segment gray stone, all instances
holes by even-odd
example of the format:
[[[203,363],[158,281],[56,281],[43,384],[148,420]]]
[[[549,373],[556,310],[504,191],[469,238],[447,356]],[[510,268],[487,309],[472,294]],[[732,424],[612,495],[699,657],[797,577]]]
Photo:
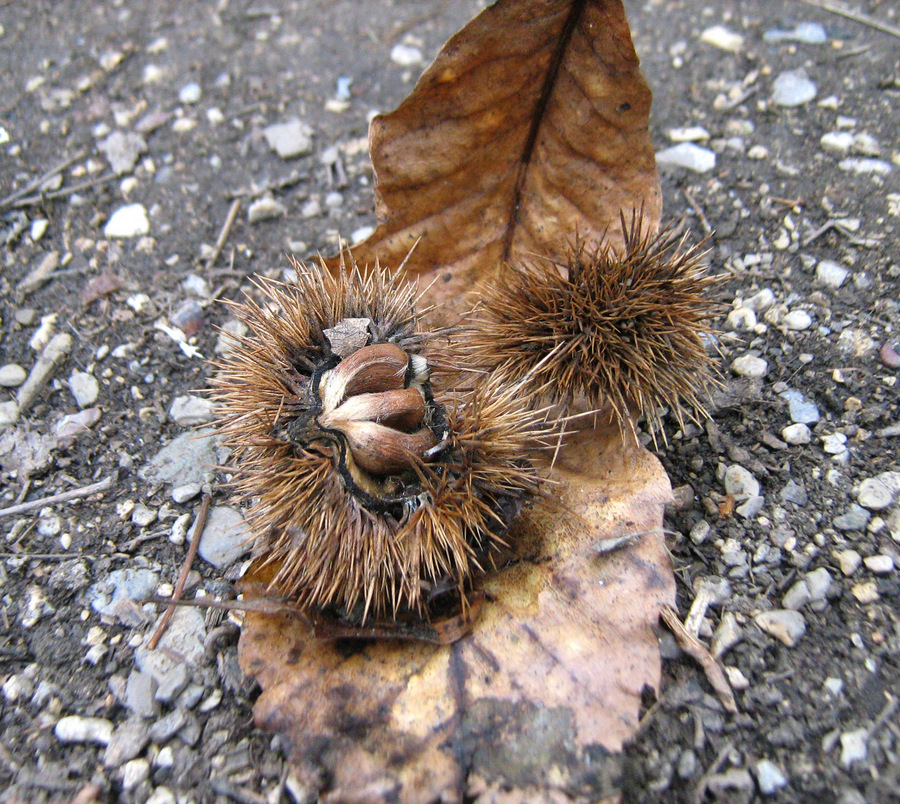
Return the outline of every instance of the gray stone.
[[[851,549],[835,551],[833,554],[843,575],[849,577],[858,569],[862,562],[862,558],[858,551]]]
[[[0,367],[0,387],[13,388],[17,388],[24,382],[27,377],[27,371],[21,366],[15,363],[11,363]]]
[[[202,489],[201,485],[197,483],[190,483],[173,488],[171,495],[173,500],[178,504],[182,504],[197,497],[200,493]]]
[[[773,795],[779,790],[787,785],[788,779],[777,765],[767,759],[758,760],[755,767],[758,787],[761,793],[766,796]]]
[[[716,154],[711,150],[690,142],[683,142],[665,149],[656,154],[657,165],[683,168],[700,173],[704,173],[714,169],[716,162]]]
[[[158,515],[156,509],[147,506],[142,504],[136,504],[131,514],[131,521],[140,528],[146,527],[156,521]]]
[[[187,721],[187,714],[184,708],[178,707],[173,710],[153,723],[149,730],[150,739],[156,743],[161,744],[166,742],[177,733],[184,726]]]
[[[804,607],[811,599],[811,593],[806,580],[799,580],[792,585],[782,599],[782,604],[785,609],[798,610]]]
[[[857,501],[863,507],[871,511],[880,511],[890,506],[893,501],[893,492],[882,481],[877,478],[866,478],[860,485],[857,494]]]
[[[123,723],[117,726],[104,752],[104,766],[112,768],[117,768],[125,762],[135,758],[146,746],[151,738],[142,717],[131,717]]]
[[[734,360],[731,365],[732,371],[739,376],[750,378],[762,378],[768,373],[768,362],[762,358],[751,355],[742,355]]]
[[[777,639],[789,647],[794,647],[806,630],[806,620],[800,612],[786,609],[782,609],[759,613],[754,619],[755,623],[764,631]]]
[[[695,752],[689,748],[681,752],[678,762],[677,769],[678,774],[681,779],[690,779],[696,773],[697,765],[697,758]]]
[[[787,402],[789,407],[789,412],[792,422],[802,424],[813,424],[818,422],[820,418],[820,414],[816,405],[805,397],[802,393],[794,389],[789,388],[780,392],[779,396]]]
[[[171,483],[174,487],[191,483],[205,484],[213,481],[215,475],[214,468],[218,463],[215,447],[216,439],[212,429],[186,433],[175,439],[158,452],[150,462],[139,471],[139,476],[148,483]]]
[[[763,34],[764,41],[774,43],[785,41],[793,41],[808,44],[821,44],[828,41],[827,33],[821,24],[812,22],[804,22],[797,24],[792,30],[770,29]]]
[[[840,288],[849,274],[849,271],[838,264],[831,261],[824,260],[819,262],[816,268],[816,276],[818,281],[823,284],[834,289]]]
[[[752,332],[757,325],[757,318],[755,313],[751,308],[744,306],[736,308],[729,312],[726,321],[726,328],[738,331]]]
[[[724,481],[724,485],[726,492],[732,495],[736,501],[740,502],[760,495],[760,487],[759,483],[747,469],[737,464],[732,464],[725,469]]]
[[[803,310],[792,310],[785,315],[781,322],[790,330],[797,331],[802,331],[808,329],[812,324],[813,319],[807,311]]]
[[[203,614],[198,609],[179,607],[176,611],[156,650],[151,651],[144,644],[135,650],[135,659],[138,669],[153,676],[158,685],[156,699],[164,703],[171,702],[187,685],[189,676],[186,664],[200,664],[204,654],[205,623]]]
[[[764,507],[765,503],[765,497],[757,495],[747,499],[745,502],[735,508],[735,513],[741,517],[749,519],[758,515]]]
[[[295,118],[284,122],[271,125],[263,130],[263,134],[269,146],[283,159],[287,159],[311,153],[313,149],[312,136],[313,132],[312,127]]]
[[[710,645],[710,649],[713,656],[718,659],[734,646],[740,642],[743,637],[743,632],[733,612],[728,611],[723,613],[719,624],[715,630],[711,639]]]
[[[169,411],[170,417],[178,424],[185,427],[190,427],[211,422],[215,419],[215,406],[214,401],[193,395],[183,395],[175,398]]]
[[[880,555],[868,556],[862,560],[868,570],[876,574],[887,574],[893,572],[895,566],[893,558],[889,555],[885,554],[878,554]]]
[[[102,615],[116,617],[120,612],[120,606],[124,603],[139,601],[153,594],[159,582],[157,573],[147,569],[136,569],[128,568],[109,572],[104,579],[93,584],[87,593],[93,609]]]
[[[136,133],[119,131],[114,131],[98,144],[98,148],[106,157],[113,171],[118,175],[123,175],[131,172],[141,154],[147,150],[147,143],[143,137]]]
[[[15,400],[10,400],[6,402],[0,402],[0,429],[4,428],[15,423],[19,417],[19,407]]]
[[[773,82],[771,100],[775,105],[783,107],[796,107],[807,103],[815,98],[817,91],[816,85],[809,79],[803,69],[786,71],[778,75]]]
[[[110,742],[113,732],[113,723],[107,719],[94,717],[68,716],[59,719],[54,728],[54,734],[61,743],[92,743],[106,746]]]
[[[139,203],[120,206],[109,218],[104,228],[104,236],[108,238],[129,238],[147,235],[150,229],[146,207]]]
[[[763,288],[758,292],[744,302],[745,306],[752,310],[757,314],[764,312],[770,308],[775,304],[776,300],[774,292],[769,288]]]
[[[806,574],[805,578],[810,594],[810,601],[818,601],[826,599],[829,591],[833,582],[831,574],[825,567],[821,567]]]
[[[711,531],[711,527],[708,521],[704,520],[699,520],[692,528],[690,532],[690,538],[694,544],[702,544],[706,539]]]
[[[833,520],[833,526],[837,529],[843,531],[848,531],[863,530],[869,522],[871,515],[869,511],[857,504],[853,504],[845,514],[837,517]]]
[[[217,567],[229,567],[251,548],[251,535],[242,515],[237,509],[226,506],[215,506],[210,509],[200,541],[198,552],[203,559]],[[189,540],[193,538],[194,525],[188,535]]]
[[[794,503],[799,506],[805,506],[808,502],[808,494],[804,486],[791,479],[782,489],[780,493],[781,501]]]
[[[155,699],[157,687],[155,679],[150,675],[136,670],[132,670],[126,682],[125,695],[125,704],[132,712],[143,717],[152,717],[157,714],[159,707]]]

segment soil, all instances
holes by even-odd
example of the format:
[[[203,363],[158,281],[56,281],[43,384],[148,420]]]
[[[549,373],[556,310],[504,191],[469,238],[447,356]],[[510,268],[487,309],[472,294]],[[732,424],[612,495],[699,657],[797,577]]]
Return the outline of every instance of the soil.
[[[237,298],[247,274],[281,275],[287,256],[334,252],[339,239],[375,223],[371,171],[364,146],[369,113],[394,107],[408,92],[425,63],[400,65],[389,56],[397,43],[418,47],[427,62],[481,5],[470,0],[341,0],[67,3],[6,1],[0,11],[0,166],[0,363],[32,368],[36,353],[29,343],[45,316],[56,315],[55,330],[73,336],[71,352],[19,423],[0,432],[0,464],[0,508],[113,479],[112,488],[96,496],[0,519],[0,680],[0,801],[133,801],[292,801],[280,742],[252,727],[253,690],[236,669],[236,632],[216,611],[207,614],[207,658],[190,671],[197,702],[162,761],[162,740],[118,763],[100,744],[61,742],[53,728],[62,715],[102,718],[119,727],[130,717],[121,691],[134,667],[134,648],[155,616],[137,607],[133,625],[94,611],[90,588],[117,569],[147,569],[174,584],[186,546],[168,537],[176,517],[194,510],[197,500],[175,503],[166,487],[138,475],[165,443],[186,431],[170,415],[173,399],[205,386],[227,308],[211,300]],[[896,359],[898,295],[900,12],[890,0],[863,0],[854,10],[894,28],[892,33],[803,2],[626,3],[641,63],[655,94],[652,130],[657,151],[671,146],[670,128],[704,126],[717,163],[708,173],[662,168],[666,219],[686,225],[696,241],[708,232],[711,270],[724,277],[717,293],[729,307],[771,288],[777,305],[810,313],[812,326],[792,330],[777,312],[749,332],[731,332],[722,315],[720,345],[726,387],[708,424],[667,427],[668,445],[657,450],[680,499],[666,518],[683,616],[691,608],[701,577],[726,577],[731,587],[700,627],[706,641],[730,612],[743,638],[721,658],[745,680],[735,686],[739,715],[727,715],[702,672],[661,630],[665,681],[647,696],[645,724],[625,754],[624,800],[882,802],[900,800],[900,621],[897,614],[900,523],[893,507],[874,512],[867,525],[843,531],[834,521],[854,505],[861,481],[899,468],[891,428],[900,422]],[[782,609],[785,592],[819,567],[834,579],[825,598],[802,608],[807,632],[790,648],[753,624],[759,611]],[[70,387],[75,370],[99,380],[99,421],[67,446],[55,436],[59,418],[79,411]],[[721,474],[732,463],[748,469],[760,483],[766,506],[752,517],[732,513]],[[285,161],[268,146],[263,128],[296,117],[312,128],[312,152]],[[787,445],[781,431],[792,422],[782,392],[788,385],[816,404],[821,415],[808,445]],[[770,97],[776,75],[802,68],[818,88],[815,99],[793,108],[775,106]],[[118,129],[142,134],[147,149],[119,176],[97,145]],[[150,217],[147,235],[107,239],[103,226],[125,204],[142,204]],[[823,44],[765,41],[764,32],[802,22],[818,22],[828,34]],[[223,595],[234,577],[198,560],[189,587]],[[894,569],[843,572],[834,551],[853,549],[864,559],[888,555]],[[768,361],[762,383],[732,377],[730,362],[747,351]],[[821,136],[836,131],[870,135],[843,156],[822,147]],[[285,206],[281,216],[249,224],[247,207],[266,193]],[[701,33],[719,24],[744,38],[733,52],[701,41]],[[821,284],[815,268],[824,259],[850,271],[840,289]],[[217,260],[206,261],[236,197],[242,207]],[[53,251],[61,260],[47,282],[21,283]],[[880,159],[880,172],[857,173],[839,166],[845,158]],[[781,493],[790,479],[805,487],[808,502],[785,501]],[[821,437],[844,434],[848,456],[829,454]],[[177,321],[191,340],[183,345],[154,323]],[[141,527],[129,501],[155,510],[155,522]],[[770,792],[762,761],[771,761],[781,776]],[[853,761],[847,745],[859,731],[866,750]],[[181,91],[192,82],[201,88],[199,99]],[[0,389],[0,404],[14,398],[15,390]]]

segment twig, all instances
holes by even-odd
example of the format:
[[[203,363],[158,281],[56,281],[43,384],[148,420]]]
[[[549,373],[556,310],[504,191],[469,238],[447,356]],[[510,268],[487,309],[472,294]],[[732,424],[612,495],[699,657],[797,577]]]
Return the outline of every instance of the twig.
[[[31,192],[37,189],[46,182],[71,165],[85,156],[86,152],[80,151],[73,156],[64,160],[19,190],[12,193],[0,201],[0,208],[11,206],[19,199],[27,195]]]
[[[224,223],[220,231],[213,249],[213,251],[206,261],[206,269],[210,269],[215,263],[219,257],[237,217],[243,200],[238,196],[232,202]]]
[[[703,210],[689,191],[683,189],[682,193],[694,212],[696,213],[705,232],[708,235],[713,233],[713,229],[705,215]]]
[[[1,552],[0,558],[6,559],[15,558],[27,560],[64,560],[77,559],[96,560],[100,556],[78,553],[30,553],[24,552],[20,553],[12,552]]]
[[[801,243],[801,247],[806,247],[827,232],[833,230],[844,236],[851,244],[866,248],[875,248],[878,244],[877,240],[873,240],[856,238],[848,229],[841,224],[840,220],[829,220],[807,237]]]
[[[855,12],[841,5],[823,0],[799,0],[808,5],[816,7],[846,18],[884,33],[900,38],[900,29],[878,20],[870,16]]]
[[[19,208],[36,205],[44,202],[68,197],[77,192],[118,179],[118,175],[113,173],[109,173],[102,176],[87,180],[49,193],[45,193],[20,199],[11,205],[14,208]]]
[[[193,536],[172,596],[172,601],[178,601],[184,589],[193,561],[196,556],[201,538],[206,522],[211,500],[211,493],[205,492],[195,521]],[[149,650],[155,650],[159,641],[165,632],[176,608],[176,603],[172,602],[165,612],[156,631],[151,638],[147,646]]]
[[[38,500],[34,500],[0,509],[0,518],[5,516],[18,514],[41,508],[45,506],[89,496],[107,489],[113,484],[113,478],[110,476],[94,484],[53,495]]]
[[[707,787],[709,779],[716,774],[724,763],[728,755],[733,750],[733,741],[729,740],[722,747],[712,765],[708,768],[699,781],[694,793],[694,804],[701,804],[705,800]]]
[[[676,611],[671,606],[663,605],[660,612],[662,619],[674,635],[679,646],[682,650],[696,660],[702,667],[709,682],[718,695],[723,705],[728,712],[734,713],[738,711],[735,699],[729,683],[722,669],[706,647],[686,629],[680,620]]]

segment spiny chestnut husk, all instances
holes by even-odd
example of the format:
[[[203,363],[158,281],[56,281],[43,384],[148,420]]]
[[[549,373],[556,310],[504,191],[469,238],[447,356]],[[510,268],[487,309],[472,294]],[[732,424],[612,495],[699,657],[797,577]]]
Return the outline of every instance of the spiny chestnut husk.
[[[526,457],[537,435],[533,416],[521,405],[521,391],[487,381],[464,393],[440,395],[431,366],[441,334],[423,330],[412,285],[377,267],[365,278],[355,266],[332,275],[323,267],[306,267],[295,262],[296,285],[260,279],[255,282],[266,301],[234,304],[233,310],[254,332],[239,340],[231,356],[220,363],[211,394],[220,403],[219,426],[237,467],[233,483],[239,499],[251,503],[248,521],[262,548],[263,562],[276,568],[270,590],[303,608],[311,607],[347,622],[365,623],[367,617],[430,617],[432,601],[450,591],[464,611],[472,581],[538,485],[538,476]]]
[[[702,411],[702,394],[714,383],[711,358],[704,347],[702,335],[711,331],[708,323],[720,306],[705,295],[715,280],[702,271],[703,245],[689,248],[669,230],[656,235],[643,231],[637,214],[628,225],[622,216],[624,247],[574,245],[564,263],[537,260],[530,264],[505,267],[498,280],[482,291],[480,307],[467,344],[471,363],[510,383],[523,383],[534,397],[568,405],[580,397],[593,409],[608,407],[624,431],[633,413],[644,414],[653,425],[658,425],[658,408],[670,407],[680,419],[685,409]]]

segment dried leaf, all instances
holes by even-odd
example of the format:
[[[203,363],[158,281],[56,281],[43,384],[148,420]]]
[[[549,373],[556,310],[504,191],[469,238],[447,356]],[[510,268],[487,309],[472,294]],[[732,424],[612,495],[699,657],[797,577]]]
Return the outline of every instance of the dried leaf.
[[[551,793],[593,799],[616,792],[619,761],[614,755],[637,726],[642,687],[658,687],[660,668],[655,628],[661,606],[674,600],[674,579],[661,531],[662,509],[672,494],[663,469],[651,454],[621,439],[617,428],[584,431],[574,436],[556,463],[552,502],[539,505],[527,515],[513,538],[520,561],[491,577],[485,586],[487,599],[472,632],[450,646],[403,641],[320,641],[298,619],[247,614],[241,636],[240,656],[243,669],[258,680],[264,690],[254,710],[260,727],[288,734],[300,779],[313,791],[329,791],[328,801],[428,801],[490,792],[492,784],[542,790],[536,801]],[[599,536],[641,532],[632,546],[598,558],[596,548]]]
[[[658,177],[648,127],[651,93],[640,71],[621,0],[507,0],[492,5],[452,38],[420,79],[411,95],[392,113],[374,118],[370,130],[370,150],[375,173],[379,226],[367,240],[352,250],[359,263],[397,264],[416,246],[407,266],[410,273],[437,272],[447,283],[445,298],[456,297],[500,263],[534,253],[558,259],[576,234],[586,241],[621,240],[619,213],[643,208],[648,230],[658,225],[661,204]]]

